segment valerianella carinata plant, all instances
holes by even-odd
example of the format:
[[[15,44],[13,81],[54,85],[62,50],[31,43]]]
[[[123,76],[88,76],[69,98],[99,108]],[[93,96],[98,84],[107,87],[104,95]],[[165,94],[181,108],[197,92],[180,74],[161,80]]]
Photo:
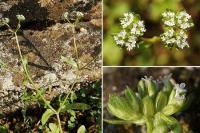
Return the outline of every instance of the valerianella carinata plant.
[[[186,97],[185,83],[177,84],[174,81],[171,76],[167,76],[162,79],[157,81],[156,81],[151,78],[146,77],[140,80],[137,87],[138,91],[134,92],[129,88],[125,89],[124,96],[117,96],[116,94],[112,94],[109,98],[107,109],[112,115],[117,118],[113,120],[104,120],[107,122],[113,124],[127,124],[146,125],[147,133],[166,133],[170,132],[177,133],[182,133],[182,128],[178,121],[174,117],[170,116],[181,111],[188,105],[189,97]]]
[[[169,47],[173,47],[175,44],[175,47],[179,49],[183,49],[185,47],[189,47],[189,45],[187,41],[188,36],[187,31],[190,28],[194,25],[192,21],[191,17],[186,11],[176,12],[169,10],[168,10],[162,14],[162,19],[164,23],[164,32],[161,36],[161,39],[166,46]]]
[[[117,34],[113,36],[114,39],[117,45],[124,47],[126,47],[129,51],[136,47],[137,46],[136,43],[139,37],[143,35],[146,30],[143,22],[138,15],[128,12],[130,13],[125,13],[123,18],[120,19],[122,30]]]
[[[120,19],[121,29],[121,31],[113,36],[113,38],[115,42],[118,46],[124,47],[129,51],[135,48],[139,47],[140,42],[143,42],[143,44],[151,44],[162,41],[165,46],[171,48],[174,46],[178,49],[182,49],[186,47],[190,47],[187,41],[188,37],[188,29],[194,26],[191,16],[185,11],[176,12],[170,10],[166,10],[163,14],[162,12],[162,17],[164,32],[159,36],[154,36],[151,38],[144,38],[142,37],[146,31],[145,24],[144,26],[144,21],[141,20],[139,15],[134,13],[130,12],[124,14],[123,18]]]

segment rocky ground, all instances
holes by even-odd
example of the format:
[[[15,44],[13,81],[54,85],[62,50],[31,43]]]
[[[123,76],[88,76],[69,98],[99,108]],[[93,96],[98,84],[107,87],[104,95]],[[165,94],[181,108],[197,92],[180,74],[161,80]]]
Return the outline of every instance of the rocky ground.
[[[72,82],[75,77],[75,70],[70,66],[61,61],[61,56],[69,58],[75,58],[74,49],[72,41],[73,39],[71,25],[62,21],[61,18],[62,14],[66,11],[70,13],[70,19],[73,20],[75,11],[80,11],[84,13],[84,17],[76,28],[76,37],[78,48],[80,66],[85,66],[90,60],[89,69],[85,69],[81,70],[81,83],[95,81],[101,79],[101,5],[101,1],[97,0],[30,0],[0,0],[0,18],[5,17],[10,18],[10,25],[15,28],[16,24],[16,14],[23,14],[26,18],[25,22],[22,24],[22,28],[18,33],[19,42],[22,49],[22,54],[28,58],[28,66],[31,76],[38,85],[42,86],[46,89],[51,88],[49,93],[51,98],[61,93],[67,92],[67,88]],[[14,36],[4,27],[1,27],[0,32],[0,60],[6,64],[7,68],[1,67],[0,70],[0,112],[8,112],[13,111],[20,107],[23,104],[19,101],[22,91],[22,85],[24,77],[21,63],[20,63]]]

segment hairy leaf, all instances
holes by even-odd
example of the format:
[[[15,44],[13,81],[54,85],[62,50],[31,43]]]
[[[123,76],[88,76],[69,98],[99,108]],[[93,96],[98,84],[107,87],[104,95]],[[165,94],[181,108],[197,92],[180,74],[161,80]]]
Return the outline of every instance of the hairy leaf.
[[[142,99],[143,103],[143,112],[145,116],[150,116],[150,117],[154,115],[155,111],[154,104],[152,98],[148,96],[146,96],[146,97]]]
[[[41,119],[42,125],[45,125],[48,120],[51,116],[55,114],[51,109],[47,109],[43,114]]]
[[[157,111],[161,111],[167,104],[168,103],[168,99],[167,94],[166,94],[162,91],[160,91],[157,96],[156,99],[156,109]]]
[[[129,88],[128,87],[125,91],[125,96],[127,100],[133,109],[134,110],[137,112],[138,112],[140,108],[139,107],[139,102],[138,104],[139,100],[133,91]]]

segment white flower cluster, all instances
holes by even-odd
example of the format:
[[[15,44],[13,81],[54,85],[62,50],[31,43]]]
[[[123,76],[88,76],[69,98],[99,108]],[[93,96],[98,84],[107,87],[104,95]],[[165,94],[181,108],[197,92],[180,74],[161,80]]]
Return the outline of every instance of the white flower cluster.
[[[176,47],[182,49],[187,46],[188,48],[189,46],[189,45],[187,41],[188,36],[187,33],[187,29],[193,26],[194,25],[191,19],[191,16],[185,11],[177,12],[169,11],[169,10],[165,12],[162,15],[164,23],[164,27],[165,31],[161,36],[161,40],[169,47],[173,47],[173,45],[176,45]]]
[[[121,18],[120,23],[121,21],[122,30],[123,31],[121,31],[113,37],[117,45],[126,47],[129,51],[136,47],[136,43],[138,39],[138,37],[142,36],[146,30],[144,24],[144,22],[140,20],[139,16],[138,16],[133,13],[125,13],[123,18]]]

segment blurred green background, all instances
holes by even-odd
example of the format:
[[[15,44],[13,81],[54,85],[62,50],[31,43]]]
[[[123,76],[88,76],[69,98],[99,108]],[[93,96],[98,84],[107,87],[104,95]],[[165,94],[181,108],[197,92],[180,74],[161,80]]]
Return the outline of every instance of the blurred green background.
[[[145,66],[148,65],[172,65],[170,66],[179,65],[195,65],[200,66],[199,54],[200,56],[200,34],[199,30],[200,24],[200,0],[139,0],[104,0],[104,33],[103,37],[104,41],[103,48],[103,53],[104,65],[124,65],[128,66],[135,65]],[[166,9],[170,9],[178,11],[184,9],[192,16],[195,26],[190,29],[189,33],[189,37],[188,42],[189,40],[190,47],[182,50],[176,50],[174,47],[172,50],[165,48],[163,44],[158,43],[151,45],[143,46],[145,45],[140,45],[140,48],[136,50],[128,51],[117,46],[114,41],[112,37],[112,33],[118,33],[120,30],[120,25],[119,18],[123,16],[123,13],[128,12],[134,12],[141,15],[141,17],[145,22],[145,24],[147,31],[144,35],[144,37],[148,37],[159,36],[163,32],[162,27],[162,23],[160,18],[161,14]]]

